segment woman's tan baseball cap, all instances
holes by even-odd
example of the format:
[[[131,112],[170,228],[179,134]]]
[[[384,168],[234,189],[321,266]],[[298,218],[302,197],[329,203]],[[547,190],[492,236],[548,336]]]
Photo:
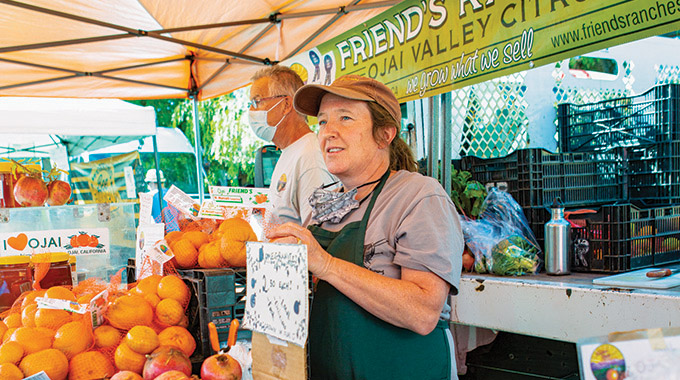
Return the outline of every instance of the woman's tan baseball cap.
[[[375,102],[387,110],[397,123],[401,123],[401,109],[398,101],[393,92],[386,86],[377,80],[357,75],[346,75],[337,79],[329,86],[310,84],[301,87],[296,93],[294,97],[294,106],[297,111],[304,114],[312,116],[317,116],[319,111],[320,104],[324,95],[331,93],[344,98],[370,102]]]

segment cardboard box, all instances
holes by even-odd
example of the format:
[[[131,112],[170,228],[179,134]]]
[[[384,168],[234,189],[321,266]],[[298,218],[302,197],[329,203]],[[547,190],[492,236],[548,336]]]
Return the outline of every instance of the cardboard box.
[[[252,332],[252,374],[254,380],[303,380],[307,379],[307,348],[273,338],[271,341],[267,335],[256,332]]]

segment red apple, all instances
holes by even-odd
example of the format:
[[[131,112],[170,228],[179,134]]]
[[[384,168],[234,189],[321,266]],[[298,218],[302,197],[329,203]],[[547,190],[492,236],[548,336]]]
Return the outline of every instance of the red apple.
[[[204,360],[204,361],[201,367],[201,380],[240,380],[242,376],[242,370],[240,364],[232,357],[226,354],[216,354]]]
[[[169,371],[178,371],[185,374],[187,377],[191,376],[192,366],[189,357],[176,347],[170,346],[160,346],[149,355],[147,357],[143,370],[143,380],[152,380],[157,379],[160,375]]]
[[[62,205],[66,204],[70,199],[72,192],[71,186],[67,182],[59,180],[55,180],[50,182],[47,186],[48,192],[47,204],[51,206],[55,206]]]
[[[15,200],[24,207],[30,206],[34,207],[37,206],[43,206],[48,196],[48,190],[43,180],[35,176],[24,176],[17,181],[14,187],[13,192]]]
[[[138,374],[134,372],[128,371],[120,371],[112,376],[110,380],[143,380],[141,376]]]

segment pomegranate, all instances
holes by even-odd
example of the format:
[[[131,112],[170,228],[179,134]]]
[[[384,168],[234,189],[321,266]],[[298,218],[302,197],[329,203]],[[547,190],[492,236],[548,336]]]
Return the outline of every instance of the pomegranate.
[[[232,357],[226,354],[216,354],[204,360],[204,361],[201,367],[201,380],[240,380],[242,376],[242,370],[240,364]]]
[[[190,378],[182,372],[175,370],[170,370],[172,371],[165,372],[155,378],[158,380],[189,380]]]
[[[120,371],[112,376],[110,380],[143,380],[141,376],[138,374],[134,372],[128,371]]]
[[[189,357],[179,349],[173,346],[160,346],[149,355],[147,357],[143,371],[143,380],[154,380],[160,375],[169,371],[178,371],[187,375],[187,377],[191,376],[192,366]]]
[[[15,200],[24,207],[31,206],[33,207],[38,206],[43,206],[48,196],[48,189],[42,179],[37,176],[24,176],[17,181],[14,187],[13,192]]]
[[[51,206],[57,206],[66,204],[70,199],[72,192],[71,186],[67,182],[59,180],[55,180],[50,182],[47,186],[48,192],[47,204]]]

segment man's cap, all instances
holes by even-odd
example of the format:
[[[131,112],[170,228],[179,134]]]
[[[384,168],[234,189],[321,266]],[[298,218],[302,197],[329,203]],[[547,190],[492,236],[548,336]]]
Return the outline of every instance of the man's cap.
[[[147,171],[145,178],[145,182],[157,182],[156,169],[151,169]],[[165,182],[165,178],[162,170],[159,171],[160,176],[160,180],[161,182]]]
[[[302,87],[296,92],[294,99],[294,105],[296,110],[301,113],[312,116],[317,116],[323,96],[329,93],[348,99],[371,102],[375,102],[387,110],[397,123],[401,123],[401,109],[398,100],[392,91],[386,86],[377,80],[357,75],[346,75],[337,79],[329,86],[313,84],[309,84]]]

